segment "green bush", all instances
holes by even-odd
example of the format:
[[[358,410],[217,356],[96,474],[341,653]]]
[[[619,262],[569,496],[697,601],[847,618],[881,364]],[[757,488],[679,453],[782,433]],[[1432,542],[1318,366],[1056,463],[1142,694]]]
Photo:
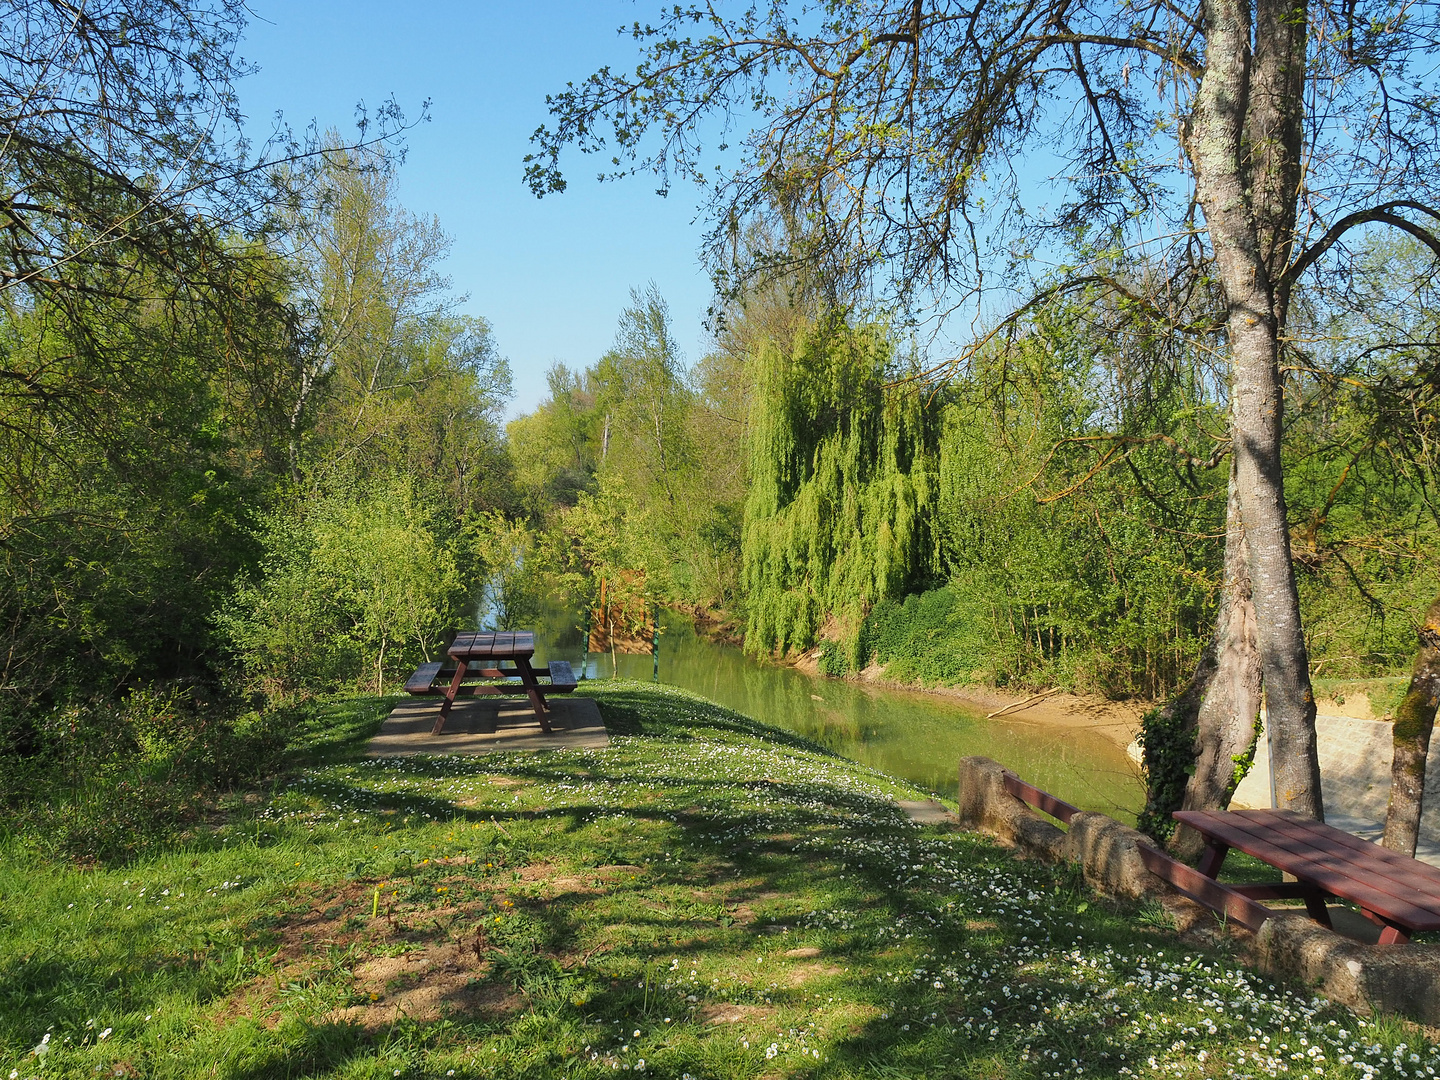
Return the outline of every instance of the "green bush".
[[[1146,779],[1147,801],[1137,819],[1137,828],[1163,843],[1168,841],[1176,826],[1171,813],[1181,807],[1188,778],[1195,771],[1194,733],[1174,711],[1157,707],[1147,711],[1142,718],[1140,731],[1137,738],[1142,750],[1142,768]]]
[[[841,643],[834,641],[828,640],[823,642],[820,647],[817,665],[818,670],[821,674],[832,677],[841,677],[849,673],[850,667],[847,662],[846,651]]]
[[[990,678],[990,636],[977,626],[972,613],[966,611],[956,590],[949,586],[919,594],[912,594],[901,601],[886,599],[874,606],[866,619],[862,635],[865,658],[885,665],[887,677],[903,681],[913,681],[926,685],[955,685]]]
[[[272,772],[297,721],[294,710],[241,711],[234,702],[208,701],[183,690],[139,689],[119,701],[98,700],[56,708],[32,725],[31,753],[4,758],[0,768],[1,814],[7,831],[42,854],[84,862],[111,863],[138,856],[173,839],[176,831],[192,823],[218,793]]]
[[[439,650],[446,632],[470,620],[472,600],[460,565],[471,562],[458,525],[416,493],[412,484],[403,479],[365,491],[347,491],[274,513],[265,519],[261,537],[266,554],[259,575],[243,579],[216,621],[244,668],[247,689],[281,700],[303,693],[361,687],[383,692],[384,687]]]

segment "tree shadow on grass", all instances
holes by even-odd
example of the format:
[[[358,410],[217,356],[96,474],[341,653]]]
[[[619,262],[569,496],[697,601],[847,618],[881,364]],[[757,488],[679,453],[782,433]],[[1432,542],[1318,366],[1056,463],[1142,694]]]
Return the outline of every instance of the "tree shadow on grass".
[[[318,700],[296,709],[298,720],[287,741],[285,764],[287,770],[309,767],[318,767],[363,757],[367,746],[396,704],[403,699],[399,697],[354,696]]]

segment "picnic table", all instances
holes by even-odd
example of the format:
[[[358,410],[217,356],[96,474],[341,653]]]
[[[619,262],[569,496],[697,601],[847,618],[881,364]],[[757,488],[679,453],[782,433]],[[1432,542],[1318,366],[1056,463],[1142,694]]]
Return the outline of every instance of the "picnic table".
[[[551,734],[546,695],[573,692],[577,684],[571,665],[564,661],[551,661],[548,666],[536,667],[530,662],[535,650],[534,633],[529,631],[492,632],[458,632],[446,651],[453,668],[440,661],[422,665],[407,682],[405,690],[412,695],[444,695],[443,701],[431,734],[440,734],[457,696],[524,694],[528,697],[543,731]],[[466,679],[507,680],[503,683],[467,683]],[[538,681],[541,676],[549,678],[548,684]],[[501,666],[508,661],[511,667]]]
[[[1155,850],[1141,847],[1141,854],[1149,868],[1185,894],[1255,930],[1272,913],[1254,901],[1261,899],[1301,898],[1311,918],[1328,927],[1327,897],[1354,901],[1364,916],[1381,927],[1380,944],[1405,943],[1414,932],[1440,929],[1440,869],[1291,811],[1262,809],[1231,811],[1177,811],[1172,816],[1204,837],[1207,849],[1194,870]],[[1232,848],[1253,856],[1293,877],[1294,881],[1248,885],[1223,884],[1215,881],[1226,856]]]

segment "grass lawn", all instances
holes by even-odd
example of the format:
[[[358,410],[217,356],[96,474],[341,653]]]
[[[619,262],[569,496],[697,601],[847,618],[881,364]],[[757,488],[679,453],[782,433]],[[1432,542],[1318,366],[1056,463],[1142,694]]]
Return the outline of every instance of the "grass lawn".
[[[0,1077],[598,1077],[629,1073],[686,1080],[744,1077],[1435,1076],[1440,1055],[1417,1028],[1394,1020],[1368,1022],[1175,939],[1159,910],[1101,902],[1063,870],[1020,861],[981,838],[911,824],[892,799],[923,797],[904,784],[674,689],[625,682],[592,686],[615,740],[607,750],[371,761],[360,756],[388,703],[369,698],[332,704],[295,737],[295,771],[242,798],[166,851],[122,867],[86,870],[42,861],[12,839],[0,864]]]

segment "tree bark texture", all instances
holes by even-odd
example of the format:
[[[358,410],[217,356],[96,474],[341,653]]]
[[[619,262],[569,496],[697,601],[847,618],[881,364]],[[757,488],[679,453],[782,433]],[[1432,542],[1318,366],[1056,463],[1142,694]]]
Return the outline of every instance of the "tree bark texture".
[[[1231,425],[1234,485],[1245,540],[1273,750],[1278,805],[1323,820],[1314,720],[1315,710],[1291,553],[1281,465],[1282,389],[1279,367],[1281,336],[1288,297],[1276,294],[1272,265],[1288,262],[1298,193],[1301,134],[1290,97],[1305,62],[1304,4],[1262,0],[1253,8],[1236,0],[1205,0],[1206,66],[1186,133],[1186,148],[1196,170],[1197,197],[1203,210],[1226,303],[1226,326],[1231,356]],[[1257,28],[1270,36],[1252,51],[1252,35]]]
[[[1243,760],[1252,750],[1256,737],[1255,725],[1260,709],[1262,681],[1256,617],[1248,569],[1248,549],[1243,528],[1232,459],[1230,492],[1228,497],[1224,576],[1215,637],[1210,652],[1210,677],[1195,718],[1195,768],[1185,788],[1182,809],[1224,810],[1235,791],[1237,759]],[[1199,857],[1204,839],[1193,830],[1179,826],[1169,845],[1177,857],[1188,859]]]
[[[1398,709],[1394,721],[1392,779],[1383,843],[1388,848],[1413,857],[1417,845],[1426,771],[1426,763],[1440,696],[1440,596],[1430,607],[1418,632],[1419,646],[1408,690]]]

